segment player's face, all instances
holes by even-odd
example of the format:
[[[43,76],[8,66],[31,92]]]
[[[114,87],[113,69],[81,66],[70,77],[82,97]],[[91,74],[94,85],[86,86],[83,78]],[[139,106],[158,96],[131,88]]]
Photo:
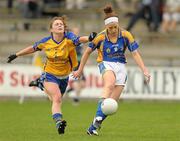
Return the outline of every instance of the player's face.
[[[54,33],[64,33],[64,31],[65,31],[63,22],[60,20],[55,20],[52,25],[51,32]]]
[[[107,25],[106,24],[106,28],[108,32],[108,34],[115,35],[118,33],[119,29],[119,27],[118,23],[111,23]]]

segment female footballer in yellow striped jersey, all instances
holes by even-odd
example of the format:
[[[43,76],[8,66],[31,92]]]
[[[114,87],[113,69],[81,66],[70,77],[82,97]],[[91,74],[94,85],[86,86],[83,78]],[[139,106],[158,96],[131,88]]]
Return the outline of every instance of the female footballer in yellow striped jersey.
[[[50,29],[51,35],[48,37],[46,37],[41,40],[37,42],[32,46],[30,46],[8,57],[8,63],[9,63],[13,60],[19,56],[21,56],[33,53],[37,51],[43,50],[45,53],[47,58],[46,62],[44,66],[44,73],[41,75],[40,80],[43,81],[44,89],[48,96],[52,102],[52,116],[56,124],[57,129],[59,134],[63,134],[65,130],[66,125],[66,121],[62,119],[62,110],[61,112],[62,97],[66,89],[68,83],[69,75],[72,71],[78,64],[76,52],[75,47],[80,43],[84,43],[93,40],[94,37],[90,33],[89,39],[88,36],[77,37],[75,34],[71,33],[73,32],[68,32],[67,29],[65,17],[61,17],[57,17],[53,18],[50,24]]]
[[[112,98],[118,101],[119,98],[123,90],[127,77],[127,73],[125,67],[126,62],[125,53],[127,47],[129,51],[130,51],[135,61],[142,71],[145,77],[147,82],[149,82],[150,78],[150,74],[145,66],[141,57],[137,50],[139,46],[138,45],[136,41],[134,39],[130,32],[127,31],[120,28],[118,24],[118,18],[116,14],[113,10],[111,5],[107,5],[104,9],[105,17],[104,21],[105,23],[105,30],[97,35],[95,39],[91,42],[90,42],[89,46],[85,51],[81,59],[80,67],[77,71],[73,72],[74,77],[78,77],[80,76],[89,56],[91,52],[97,49],[98,55],[97,60],[100,72],[102,75],[104,87],[103,85],[103,93],[100,100],[99,101],[96,113],[96,115],[92,123],[86,132],[90,135],[98,135],[97,129],[99,129],[103,120],[108,116],[103,113],[101,109],[101,105],[102,101],[106,98]]]

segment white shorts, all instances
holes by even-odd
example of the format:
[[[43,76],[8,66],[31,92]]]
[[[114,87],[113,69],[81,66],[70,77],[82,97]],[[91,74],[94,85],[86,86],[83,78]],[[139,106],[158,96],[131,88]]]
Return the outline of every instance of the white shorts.
[[[125,85],[127,78],[127,73],[126,69],[125,64],[117,62],[112,62],[104,61],[100,63],[99,62],[98,66],[101,74],[103,75],[105,71],[110,70],[114,72],[116,79],[115,85]]]

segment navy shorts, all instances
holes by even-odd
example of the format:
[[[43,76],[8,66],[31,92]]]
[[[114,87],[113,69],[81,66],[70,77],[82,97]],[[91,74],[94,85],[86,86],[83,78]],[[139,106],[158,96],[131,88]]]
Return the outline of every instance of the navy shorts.
[[[66,90],[68,84],[69,78],[69,76],[65,78],[61,78],[53,75],[49,73],[43,73],[40,78],[41,83],[43,81],[44,82],[45,81],[49,82],[53,82],[57,84],[58,85],[62,95],[63,94],[64,94]]]

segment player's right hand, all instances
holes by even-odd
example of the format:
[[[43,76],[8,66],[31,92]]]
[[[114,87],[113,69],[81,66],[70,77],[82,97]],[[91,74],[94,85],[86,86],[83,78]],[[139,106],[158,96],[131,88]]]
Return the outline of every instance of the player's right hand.
[[[17,55],[15,54],[13,54],[9,56],[8,59],[7,63],[12,63],[10,62],[17,58]]]

